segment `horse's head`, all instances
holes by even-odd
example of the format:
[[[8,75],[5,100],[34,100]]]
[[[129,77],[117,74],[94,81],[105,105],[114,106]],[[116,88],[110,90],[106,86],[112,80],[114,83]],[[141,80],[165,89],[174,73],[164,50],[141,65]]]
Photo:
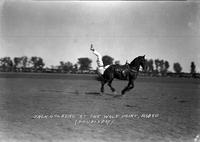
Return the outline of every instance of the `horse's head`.
[[[143,70],[146,70],[146,62],[145,55],[143,56],[139,56],[139,60],[141,67],[142,65]]]
[[[146,64],[145,55],[143,56],[139,56],[133,60],[130,64],[131,67],[135,67],[137,70],[138,72],[141,65],[144,71],[145,69],[146,71]]]

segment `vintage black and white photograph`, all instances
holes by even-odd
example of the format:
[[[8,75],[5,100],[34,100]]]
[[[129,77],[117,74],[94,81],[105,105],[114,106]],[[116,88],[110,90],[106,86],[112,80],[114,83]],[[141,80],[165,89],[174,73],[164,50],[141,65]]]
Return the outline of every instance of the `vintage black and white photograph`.
[[[200,142],[200,32],[200,2],[195,0],[187,1],[91,1],[39,0],[0,0],[0,142]]]

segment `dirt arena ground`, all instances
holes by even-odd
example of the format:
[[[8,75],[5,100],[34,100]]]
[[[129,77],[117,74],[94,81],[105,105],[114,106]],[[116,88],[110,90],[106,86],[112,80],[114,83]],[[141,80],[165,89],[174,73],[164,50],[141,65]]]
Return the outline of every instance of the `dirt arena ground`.
[[[138,78],[135,83],[135,88],[129,92],[123,97],[115,97],[106,85],[105,88],[105,94],[101,97],[99,93],[100,83],[95,79],[95,75],[72,75],[50,74],[6,74],[0,73],[0,141],[20,142],[27,141],[43,141],[89,142],[195,142],[195,137],[200,134],[200,108],[199,104],[200,100],[199,94],[200,90],[200,80],[179,78]],[[113,85],[119,93],[128,82],[122,81],[114,80]]]

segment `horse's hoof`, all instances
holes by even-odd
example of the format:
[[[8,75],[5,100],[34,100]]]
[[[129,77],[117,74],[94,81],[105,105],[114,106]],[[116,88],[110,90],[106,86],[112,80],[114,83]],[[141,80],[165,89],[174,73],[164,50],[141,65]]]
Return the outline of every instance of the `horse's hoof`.
[[[120,94],[120,96],[125,96],[125,94]]]

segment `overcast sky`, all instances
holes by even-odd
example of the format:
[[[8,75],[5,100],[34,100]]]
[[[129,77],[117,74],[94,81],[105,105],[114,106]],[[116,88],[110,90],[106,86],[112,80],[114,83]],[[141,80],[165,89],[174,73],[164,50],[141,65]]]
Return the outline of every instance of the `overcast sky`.
[[[96,59],[89,49],[92,42],[94,46],[102,55],[110,55],[116,60],[120,60],[120,64],[124,64],[127,59],[130,63],[135,57],[145,54],[148,59],[163,59],[169,61],[171,71],[174,62],[179,62],[185,72],[190,72],[190,61],[194,61],[197,67],[197,71],[200,72],[200,3],[194,2],[106,2],[66,2],[62,1],[54,2],[45,1],[5,0],[0,3],[0,10],[1,14],[0,21],[1,26],[0,37],[0,57],[9,56],[13,58],[25,55],[29,57],[34,56],[39,56],[43,58],[47,66],[54,65],[59,65],[60,61],[76,63],[78,57],[88,57],[92,59],[92,67],[95,68],[96,64]]]

